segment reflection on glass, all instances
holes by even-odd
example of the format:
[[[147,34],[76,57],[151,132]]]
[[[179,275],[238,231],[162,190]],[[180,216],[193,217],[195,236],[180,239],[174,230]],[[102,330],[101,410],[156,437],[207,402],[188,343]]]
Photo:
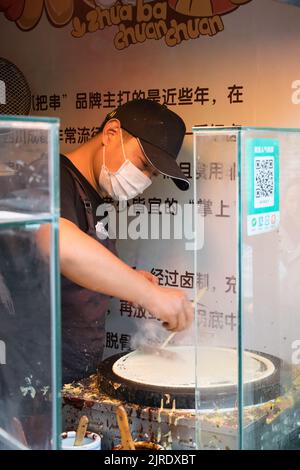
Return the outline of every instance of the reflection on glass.
[[[58,124],[56,120],[46,120],[3,118],[0,122],[0,449],[28,448],[33,449],[48,449],[57,447],[59,431],[59,375],[60,369],[58,336],[59,326],[59,314],[57,244],[57,224],[58,178],[56,166],[57,158],[56,147]],[[38,235],[42,229],[51,231],[50,246],[46,248],[47,256],[42,254],[38,244]]]

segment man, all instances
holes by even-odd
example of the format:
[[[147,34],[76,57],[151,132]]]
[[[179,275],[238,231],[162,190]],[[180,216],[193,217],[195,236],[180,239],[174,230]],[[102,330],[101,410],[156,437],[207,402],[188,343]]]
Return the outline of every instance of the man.
[[[101,359],[104,345],[105,331],[105,317],[110,295],[139,305],[160,319],[169,331],[180,331],[190,326],[193,318],[193,309],[184,292],[177,289],[163,288],[155,282],[156,278],[150,274],[132,269],[117,257],[113,241],[98,239],[95,227],[97,223],[96,211],[106,196],[118,200],[128,200],[143,192],[151,183],[152,178],[159,174],[169,175],[182,190],[188,189],[189,183],[175,162],[185,136],[185,125],[181,118],[164,106],[149,100],[134,100],[120,107],[108,115],[103,123],[99,134],[70,153],[61,156],[61,208],[60,231],[60,258],[62,278],[62,327],[63,383],[77,380],[94,372]],[[45,251],[49,243],[47,232],[42,229],[39,235],[39,242]]]

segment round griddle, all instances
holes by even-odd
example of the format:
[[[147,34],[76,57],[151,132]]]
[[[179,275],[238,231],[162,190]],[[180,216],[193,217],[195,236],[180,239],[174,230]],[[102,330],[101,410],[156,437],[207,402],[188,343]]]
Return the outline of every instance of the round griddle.
[[[161,407],[162,399],[164,408],[171,408],[175,405],[176,409],[195,409],[195,387],[182,388],[168,387],[161,387],[143,384],[122,378],[114,373],[113,366],[117,360],[129,353],[125,353],[114,355],[106,359],[99,365],[98,372],[98,383],[100,392],[104,393],[115,399],[144,406],[155,407]],[[243,388],[244,398],[244,405],[248,406],[260,404],[276,398],[282,393],[282,386],[285,382],[284,376],[288,372],[286,364],[277,357],[267,354],[255,351],[248,351],[271,361],[274,366],[274,371],[271,375],[253,383],[244,384]],[[200,399],[199,403],[201,409],[232,408],[237,406],[237,385],[228,386],[202,387],[198,389]]]

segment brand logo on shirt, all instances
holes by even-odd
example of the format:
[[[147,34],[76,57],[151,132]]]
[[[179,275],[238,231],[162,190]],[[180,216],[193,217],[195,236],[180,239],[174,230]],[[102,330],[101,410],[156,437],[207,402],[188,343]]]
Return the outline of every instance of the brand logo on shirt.
[[[94,33],[111,27],[119,29],[114,38],[114,45],[117,50],[121,50],[138,43],[143,43],[147,40],[164,40],[167,46],[173,47],[186,40],[196,39],[202,36],[213,36],[224,30],[222,16],[232,12],[241,6],[253,0],[168,0],[162,1],[152,0],[129,0],[120,2],[115,0],[83,0],[79,2],[72,0],[63,1],[51,0],[36,2],[29,0],[0,0],[0,11],[4,12],[8,19],[15,22],[22,31],[29,31],[35,28],[45,11],[49,22],[55,27],[61,27],[71,24],[72,28],[71,33],[73,37],[80,38],[89,33]]]

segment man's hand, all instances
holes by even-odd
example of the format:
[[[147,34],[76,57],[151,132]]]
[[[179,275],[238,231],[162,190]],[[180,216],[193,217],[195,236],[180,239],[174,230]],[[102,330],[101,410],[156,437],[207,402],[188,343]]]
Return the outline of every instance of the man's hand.
[[[148,293],[145,293],[145,303],[142,302],[144,308],[163,322],[163,326],[170,331],[177,332],[187,329],[192,324],[194,316],[194,308],[192,302],[188,300],[186,293],[180,289],[168,288],[155,285],[151,285],[151,288]]]

